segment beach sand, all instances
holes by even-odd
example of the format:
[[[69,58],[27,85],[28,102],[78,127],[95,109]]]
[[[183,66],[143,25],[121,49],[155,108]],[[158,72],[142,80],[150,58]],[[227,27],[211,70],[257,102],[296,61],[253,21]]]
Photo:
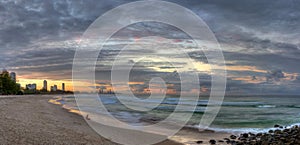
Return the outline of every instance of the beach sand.
[[[0,124],[1,124],[0,131],[0,144],[20,144],[24,145],[29,144],[70,144],[74,145],[79,144],[91,144],[112,145],[116,144],[100,136],[88,126],[84,119],[80,116],[76,114],[68,112],[67,110],[62,108],[61,106],[48,103],[48,100],[52,99],[55,96],[45,96],[34,95],[30,96],[0,96],[0,117],[1,115]],[[158,144],[162,145],[177,145],[181,144],[169,140],[167,140]]]

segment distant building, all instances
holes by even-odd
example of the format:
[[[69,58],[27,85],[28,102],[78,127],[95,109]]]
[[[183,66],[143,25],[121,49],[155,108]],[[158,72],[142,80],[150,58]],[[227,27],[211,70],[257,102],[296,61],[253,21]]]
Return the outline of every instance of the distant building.
[[[26,89],[29,89],[27,90],[31,89],[31,84],[26,84]]]
[[[35,91],[37,89],[37,85],[36,84],[32,84],[32,87]]]
[[[27,84],[26,87],[27,90],[34,90],[35,91],[37,87],[37,85],[35,84]]]
[[[43,90],[47,91],[47,82],[48,81],[44,80],[43,85]]]
[[[100,94],[104,94],[104,90],[107,88],[104,86],[100,86],[99,91]]]
[[[62,83],[62,90],[64,93],[65,89],[65,83]]]
[[[53,85],[55,86],[51,86],[51,91],[53,92],[57,91],[57,85]]]
[[[16,81],[16,73],[15,72],[11,72],[10,75],[11,81],[12,79],[15,83]]]

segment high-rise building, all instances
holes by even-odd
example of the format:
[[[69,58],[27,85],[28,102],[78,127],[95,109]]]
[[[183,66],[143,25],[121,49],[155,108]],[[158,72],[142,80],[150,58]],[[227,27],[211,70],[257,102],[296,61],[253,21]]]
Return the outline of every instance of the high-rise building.
[[[44,80],[43,85],[43,90],[47,91],[47,82],[48,81]]]
[[[31,89],[31,84],[26,84],[26,89],[29,90]]]
[[[36,84],[27,84],[26,87],[26,89],[31,90],[36,90],[37,86]]]
[[[54,85],[54,90],[57,91],[57,85]]]
[[[37,89],[37,85],[34,83],[33,85],[32,83],[32,87],[35,91]]]
[[[62,83],[62,90],[64,93],[65,89],[65,83]]]
[[[53,92],[57,91],[57,85],[53,85],[55,86],[51,86],[51,91]]]
[[[16,81],[16,73],[15,72],[11,72],[10,75],[11,81],[12,79],[15,83]]]

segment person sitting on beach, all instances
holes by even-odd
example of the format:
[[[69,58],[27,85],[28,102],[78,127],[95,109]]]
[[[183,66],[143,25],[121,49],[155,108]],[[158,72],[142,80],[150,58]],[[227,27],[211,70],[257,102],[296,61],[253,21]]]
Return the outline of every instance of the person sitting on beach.
[[[88,120],[90,120],[89,115],[87,113],[86,118]]]

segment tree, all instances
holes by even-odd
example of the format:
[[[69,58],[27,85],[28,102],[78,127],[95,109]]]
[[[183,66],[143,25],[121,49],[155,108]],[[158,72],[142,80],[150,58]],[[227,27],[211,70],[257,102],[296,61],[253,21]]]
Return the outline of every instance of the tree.
[[[20,88],[18,84],[13,81],[10,77],[8,72],[7,71],[3,71],[1,75],[0,73],[0,93],[3,94],[8,95],[17,94],[20,90]]]

